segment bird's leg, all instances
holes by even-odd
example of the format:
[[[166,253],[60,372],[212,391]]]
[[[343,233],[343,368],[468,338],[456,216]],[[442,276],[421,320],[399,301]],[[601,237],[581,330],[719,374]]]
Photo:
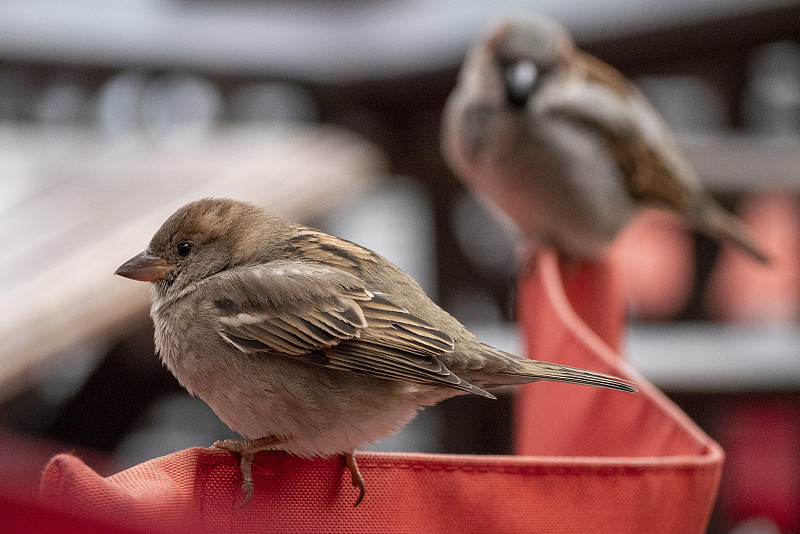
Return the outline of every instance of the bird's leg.
[[[354,505],[354,507],[359,505],[362,501],[365,495],[366,487],[364,479],[359,470],[355,457],[353,453],[344,453],[343,455],[346,461],[346,465],[351,474],[352,485],[359,489],[360,493]]]
[[[269,449],[284,442],[284,439],[273,436],[261,437],[263,438],[239,440],[229,439],[216,441],[212,447],[223,449],[240,455],[240,469],[243,480],[242,486],[243,498],[242,502],[239,504],[239,508],[246,508],[252,501],[254,490],[254,486],[252,474],[252,462],[254,455],[258,452]]]

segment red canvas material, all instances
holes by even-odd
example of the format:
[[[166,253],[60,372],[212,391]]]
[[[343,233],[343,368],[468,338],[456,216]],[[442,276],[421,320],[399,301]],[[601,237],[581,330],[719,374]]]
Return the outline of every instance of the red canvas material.
[[[149,461],[107,478],[99,476],[74,455],[59,455],[52,459],[43,473],[39,503],[94,520],[112,521],[143,532],[413,532],[417,533],[468,532],[703,532],[717,491],[723,455],[721,449],[660,393],[615,356],[608,343],[618,344],[624,315],[613,274],[602,264],[560,270],[555,256],[545,252],[521,281],[519,304],[521,324],[531,353],[539,359],[563,362],[632,378],[641,387],[638,395],[568,385],[536,384],[521,391],[517,414],[519,456],[463,456],[416,454],[361,453],[356,456],[368,487],[364,503],[353,508],[357,494],[341,459],[303,460],[278,452],[257,454],[254,464],[255,496],[249,509],[236,509],[241,481],[235,457],[229,453],[196,447]],[[562,279],[572,288],[569,293],[585,299],[576,305],[589,321],[598,321],[606,343],[581,320],[566,300]]]
[[[608,263],[599,263],[560,266],[555,254],[542,253],[519,285],[518,316],[529,356],[612,374],[633,380],[640,389],[636,396],[607,390],[552,383],[525,385],[518,394],[516,408],[516,452],[534,458],[558,458],[563,468],[570,466],[582,469],[569,484],[561,485],[556,495],[562,506],[579,502],[569,517],[570,524],[588,524],[592,517],[605,517],[609,519],[598,524],[593,532],[704,532],[717,494],[723,459],[722,449],[696,426],[681,410],[619,357],[625,306],[620,282]]]

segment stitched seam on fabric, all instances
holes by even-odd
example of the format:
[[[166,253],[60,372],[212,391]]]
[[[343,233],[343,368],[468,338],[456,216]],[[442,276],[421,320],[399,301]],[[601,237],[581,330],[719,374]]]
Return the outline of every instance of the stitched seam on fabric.
[[[650,474],[654,473],[663,474],[673,473],[690,474],[715,471],[719,466],[713,465],[687,466],[670,465],[636,466],[603,466],[586,468],[566,466],[488,466],[462,465],[398,463],[377,462],[362,465],[362,470],[392,470],[396,469],[437,472],[463,472],[481,474],[519,474],[523,475],[594,476]]]

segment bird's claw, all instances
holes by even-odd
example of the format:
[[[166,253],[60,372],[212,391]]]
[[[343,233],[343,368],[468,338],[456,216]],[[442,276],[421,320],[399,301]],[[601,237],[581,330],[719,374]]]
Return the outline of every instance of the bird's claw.
[[[240,469],[242,476],[242,499],[236,508],[242,509],[246,508],[251,504],[254,493],[254,484],[252,472],[252,464],[255,453],[272,447],[282,442],[279,438],[270,436],[252,440],[239,440],[231,439],[219,440],[214,443],[213,447],[231,452],[240,455]],[[360,491],[354,506],[358,506],[364,499],[366,492],[366,487],[364,479],[359,470],[355,457],[353,453],[345,453],[346,466],[350,472],[352,485]]]
[[[213,445],[214,448],[222,449],[240,455],[240,469],[242,476],[242,499],[237,508],[241,509],[246,508],[251,504],[254,493],[254,483],[252,473],[252,464],[253,458],[256,453],[270,448],[281,443],[281,439],[271,436],[267,436],[262,438],[247,440],[226,439],[216,441]]]
[[[240,463],[240,472],[241,470],[243,480],[241,488],[242,492],[242,499],[236,508],[242,509],[246,508],[251,504],[254,493],[254,483],[252,475],[252,466],[253,454],[245,454],[247,455],[242,455]]]
[[[353,453],[345,453],[344,455],[347,467],[351,474],[352,485],[359,489],[359,495],[354,505],[354,507],[359,505],[365,497],[366,487],[364,479],[360,472]]]

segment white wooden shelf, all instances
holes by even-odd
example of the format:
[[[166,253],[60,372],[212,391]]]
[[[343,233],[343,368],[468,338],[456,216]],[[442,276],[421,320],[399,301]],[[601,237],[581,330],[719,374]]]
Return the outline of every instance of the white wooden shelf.
[[[679,138],[680,146],[701,179],[710,189],[719,192],[729,192],[775,188],[792,191],[800,192],[800,137],[771,138],[729,134],[689,136]]]
[[[702,323],[676,323],[660,325],[633,325],[628,329],[626,353],[631,364],[662,389],[673,391],[721,392],[787,390],[800,391],[800,326],[738,326]]]
[[[763,391],[800,391],[800,325],[782,326],[737,326],[698,322],[694,323],[634,324],[627,325],[624,354],[630,364],[655,385],[663,390],[701,393]],[[524,346],[516,326],[512,324],[493,324],[471,327],[480,340],[519,355]]]

